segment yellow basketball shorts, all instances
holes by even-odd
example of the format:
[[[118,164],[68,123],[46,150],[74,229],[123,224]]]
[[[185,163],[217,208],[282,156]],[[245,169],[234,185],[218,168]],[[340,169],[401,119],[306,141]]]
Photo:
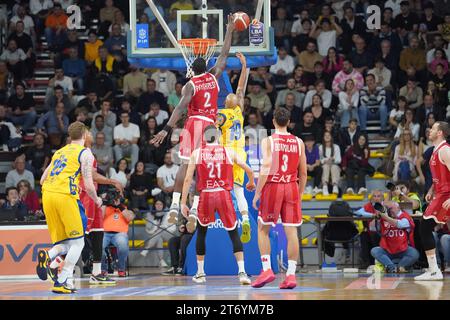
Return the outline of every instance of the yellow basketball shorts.
[[[234,183],[240,186],[243,186],[244,184],[245,170],[240,167],[234,163],[233,168],[233,175]],[[242,149],[233,149],[242,160],[242,161],[246,162],[247,158],[247,153]]]
[[[43,204],[43,209],[53,245],[68,240],[82,238],[84,235],[87,223],[87,219],[85,213],[84,208],[80,200],[66,194],[50,192],[43,192],[42,200]]]

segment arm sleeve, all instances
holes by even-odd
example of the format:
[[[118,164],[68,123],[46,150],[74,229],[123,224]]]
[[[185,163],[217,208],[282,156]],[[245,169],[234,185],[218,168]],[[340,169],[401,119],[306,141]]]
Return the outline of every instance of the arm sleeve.
[[[397,221],[397,228],[402,229],[406,229],[411,227],[411,226],[407,218],[404,218]]]
[[[344,92],[340,92],[339,95],[339,99],[341,110],[348,110],[350,105],[349,104],[346,98],[346,94]]]
[[[341,156],[340,149],[338,145],[334,144],[334,163],[338,165],[341,163]]]

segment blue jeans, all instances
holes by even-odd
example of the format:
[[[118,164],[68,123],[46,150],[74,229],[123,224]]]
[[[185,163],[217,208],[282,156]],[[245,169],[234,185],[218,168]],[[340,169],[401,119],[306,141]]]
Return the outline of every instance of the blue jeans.
[[[418,260],[419,256],[419,252],[415,248],[408,246],[407,250],[395,254],[391,254],[382,248],[378,246],[371,249],[371,255],[378,261],[383,264],[387,268],[391,268],[395,267],[394,261],[397,261],[399,267],[403,267],[405,268],[411,266]]]
[[[106,258],[106,254],[105,249],[112,245],[117,248],[118,256],[118,267],[119,271],[126,271],[126,262],[129,252],[128,237],[127,233],[118,233],[104,232],[103,243],[102,264],[101,266],[102,272],[107,272],[108,268]]]
[[[349,122],[351,118],[354,118],[358,120],[358,123],[360,123],[358,113],[356,108],[352,108],[351,111],[349,110],[338,111],[340,119],[340,124],[341,128],[346,128],[349,126]]]
[[[54,29],[48,27],[46,28],[45,29],[45,36],[48,44],[48,48],[52,51],[57,52],[60,48],[61,50],[66,40],[66,31],[61,31],[58,35]]]
[[[399,165],[398,174],[397,172],[398,180],[403,181],[409,181],[411,178],[411,169],[408,161],[402,161]]]
[[[377,120],[379,119],[381,123],[381,130],[382,132],[386,132],[387,128],[388,118],[388,110],[386,105],[384,104],[380,105],[378,109],[374,112],[370,111],[368,107],[365,105],[361,104],[358,110],[359,117],[361,130],[365,131],[367,127],[367,120]]]
[[[18,116],[12,116],[11,119],[14,125],[22,125],[23,132],[24,131],[25,131],[33,127],[34,127],[36,120],[37,115],[35,111],[32,111],[25,114]]]
[[[440,257],[439,252],[441,252],[442,253],[444,257],[444,261],[446,266],[450,266],[450,235],[448,234],[439,234],[435,232],[433,232],[434,237],[436,242],[436,256],[438,260],[439,265],[440,263]]]

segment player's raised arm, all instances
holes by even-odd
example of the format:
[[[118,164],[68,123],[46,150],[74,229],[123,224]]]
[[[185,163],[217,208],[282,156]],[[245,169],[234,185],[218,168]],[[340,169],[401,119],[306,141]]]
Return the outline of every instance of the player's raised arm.
[[[229,14],[228,17],[227,31],[226,32],[223,46],[220,54],[217,59],[215,66],[210,70],[211,73],[215,75],[216,78],[219,78],[224,70],[225,70],[227,58],[231,47],[232,38],[233,32],[235,28],[234,18],[233,14]]]
[[[243,109],[245,93],[245,88],[247,77],[247,68],[246,59],[244,55],[239,52],[235,54],[240,61],[242,66],[241,68],[241,72],[236,93],[237,98],[239,107]]]
[[[197,156],[199,152],[199,149],[196,149],[192,154],[188,165],[184,181],[182,190],[181,203],[180,203],[182,214],[187,218],[189,214],[189,209],[186,204],[187,202],[187,197],[189,193],[189,190],[193,180],[193,176],[195,171],[196,166],[196,162]]]
[[[194,89],[191,83],[189,82],[184,85],[182,92],[182,96],[178,104],[174,110],[165,127],[157,134],[155,136],[149,143],[156,145],[160,145],[171,130],[179,120],[182,116],[183,113],[187,108],[191,100],[194,93]]]
[[[81,172],[83,179],[86,192],[94,201],[99,208],[102,204],[102,199],[99,197],[97,195],[93,180],[93,169],[94,157],[90,149],[85,149],[82,153],[80,158],[81,168]]]
[[[256,205],[256,204],[260,197],[263,188],[266,183],[268,176],[270,172],[271,165],[272,153],[270,145],[268,138],[264,138],[261,142],[262,153],[263,157],[263,161],[259,175],[258,181],[255,194],[253,201],[253,208],[258,209]]]
[[[298,175],[299,181],[298,180],[299,186],[299,192],[301,196],[304,192],[307,181],[307,165],[305,151],[305,146],[303,142],[304,141],[299,141],[300,151],[301,152],[300,157],[298,172],[299,176]]]

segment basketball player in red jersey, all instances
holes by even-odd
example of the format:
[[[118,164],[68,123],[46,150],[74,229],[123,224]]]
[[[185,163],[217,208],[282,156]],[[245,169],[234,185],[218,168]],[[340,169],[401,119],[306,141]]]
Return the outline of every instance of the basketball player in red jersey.
[[[299,246],[297,232],[297,227],[302,224],[301,206],[300,201],[306,185],[307,175],[305,148],[303,141],[297,137],[287,132],[291,112],[284,108],[275,109],[273,122],[276,132],[269,137],[262,140],[263,161],[253,202],[254,208],[258,210],[256,203],[260,199],[258,222],[258,242],[263,267],[263,271],[253,283],[252,287],[258,288],[275,280],[275,275],[271,269],[269,232],[271,227],[277,223],[280,215],[287,238],[288,268],[285,280],[279,285],[280,289],[293,289],[296,285],[295,271],[299,253]]]
[[[192,69],[195,75],[191,79],[182,89],[182,96],[179,103],[173,112],[166,126],[152,139],[151,144],[160,145],[168,134],[176,124],[186,109],[188,110],[188,118],[185,123],[184,128],[180,136],[180,159],[183,161],[178,171],[176,176],[172,202],[169,213],[170,217],[169,222],[174,223],[178,214],[180,206],[179,205],[183,183],[187,168],[187,164],[193,151],[198,148],[204,143],[203,138],[203,133],[206,127],[215,123],[218,110],[218,103],[217,103],[219,88],[217,78],[220,77],[226,66],[226,62],[229,52],[231,46],[232,34],[235,28],[233,19],[233,15],[229,15],[227,29],[224,42],[221,53],[217,59],[216,64],[208,73],[207,68],[207,62],[202,58],[197,58],[192,65]],[[200,197],[196,196],[191,210],[191,214],[196,215],[199,198]]]
[[[206,276],[204,270],[205,242],[207,230],[209,225],[215,223],[215,212],[217,211],[225,229],[227,230],[233,245],[233,251],[237,261],[239,280],[242,285],[249,285],[251,282],[245,271],[244,264],[243,247],[238,234],[236,214],[232,200],[231,193],[234,184],[233,177],[233,163],[242,168],[247,173],[249,180],[246,186],[247,190],[251,191],[255,190],[254,176],[251,169],[234,151],[219,144],[220,131],[214,126],[208,126],[205,131],[205,140],[207,143],[201,146],[192,153],[187,170],[186,177],[184,181],[181,203],[182,213],[187,218],[192,218],[186,205],[188,193],[192,183],[194,171],[197,171],[197,189],[200,194],[198,213],[196,220],[198,220],[197,229],[196,251],[197,257],[197,274],[192,278],[195,283],[202,283],[206,282]]]
[[[103,246],[103,212],[101,207],[97,207],[86,192],[83,179],[81,177],[79,186],[80,190],[79,194],[80,200],[83,204],[88,221],[87,222],[86,234],[90,239],[93,255],[93,267],[89,282],[90,284],[101,285],[115,285],[117,282],[104,275],[101,274],[101,262]],[[97,162],[94,158],[93,168],[93,179],[96,190],[99,184],[106,185],[111,185],[123,193],[123,189],[122,185],[119,181],[105,177],[97,172]],[[58,265],[62,263],[62,259],[55,259],[50,266],[51,272],[56,273]],[[84,144],[86,148],[91,148],[93,141],[92,133],[89,133]]]
[[[428,270],[420,276],[414,278],[418,281],[443,280],[443,275],[437,263],[434,238],[432,233],[437,224],[447,224],[450,220],[450,145],[445,141],[450,134],[450,127],[447,122],[439,121],[432,126],[430,133],[430,139],[435,147],[429,163],[433,180],[433,184],[426,196],[425,199],[429,204],[423,216],[423,220],[420,226],[420,233],[423,245],[428,261]]]

